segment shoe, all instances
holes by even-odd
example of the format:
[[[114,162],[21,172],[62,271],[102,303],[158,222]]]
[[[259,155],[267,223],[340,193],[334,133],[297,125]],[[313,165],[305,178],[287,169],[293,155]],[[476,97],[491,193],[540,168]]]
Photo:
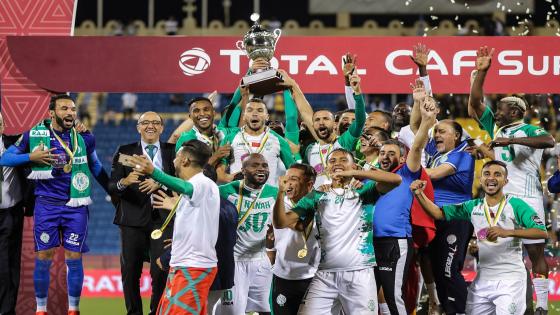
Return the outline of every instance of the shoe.
[[[69,309],[68,314],[69,315],[80,315],[80,311],[76,311],[74,310],[70,311]]]
[[[45,311],[38,311],[37,310],[36,315],[47,315],[49,314]]]
[[[535,310],[534,315],[548,315],[548,310],[543,309],[542,307],[539,307]]]

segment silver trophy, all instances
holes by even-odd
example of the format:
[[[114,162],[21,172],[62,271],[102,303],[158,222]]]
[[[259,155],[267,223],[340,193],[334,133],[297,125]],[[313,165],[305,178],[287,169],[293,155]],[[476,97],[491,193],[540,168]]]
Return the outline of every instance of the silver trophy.
[[[242,40],[236,42],[236,47],[240,50],[244,51],[249,58],[254,61],[259,58],[263,58],[269,61],[273,58],[275,48],[281,35],[281,29],[276,29],[271,32],[258,23],[259,15],[255,13],[251,15],[251,20],[255,23],[244,36]],[[278,83],[283,82],[282,75],[275,69],[271,68],[269,69],[262,69],[254,73],[250,73],[242,79],[242,86],[249,86],[249,91],[255,95],[262,96],[274,93],[286,88],[278,85]]]

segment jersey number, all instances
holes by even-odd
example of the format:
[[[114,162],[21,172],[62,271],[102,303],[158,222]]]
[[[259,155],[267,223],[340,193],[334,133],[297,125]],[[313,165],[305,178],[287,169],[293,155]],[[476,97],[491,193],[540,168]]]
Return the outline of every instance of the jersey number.
[[[262,212],[264,213],[259,213],[251,215],[239,229],[244,232],[250,231],[251,230],[256,233],[260,233],[264,228],[268,220],[269,214],[270,213]]]
[[[512,162],[515,157],[515,153],[512,147],[508,146],[506,146],[502,148],[501,158],[503,162]]]

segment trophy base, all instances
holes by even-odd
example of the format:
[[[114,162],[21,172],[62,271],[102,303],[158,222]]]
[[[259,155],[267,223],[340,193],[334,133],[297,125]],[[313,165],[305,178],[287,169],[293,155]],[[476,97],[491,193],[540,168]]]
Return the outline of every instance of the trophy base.
[[[282,75],[275,69],[269,69],[261,72],[250,74],[242,78],[242,86],[249,86],[249,91],[256,96],[262,96],[274,93],[285,89],[285,87],[279,86],[276,84],[283,82]]]

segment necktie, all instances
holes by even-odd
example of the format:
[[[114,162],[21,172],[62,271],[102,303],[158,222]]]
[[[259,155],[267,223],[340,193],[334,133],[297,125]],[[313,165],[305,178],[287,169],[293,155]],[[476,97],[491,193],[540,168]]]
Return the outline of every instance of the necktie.
[[[152,161],[154,160],[156,147],[156,146],[151,144],[146,146],[146,150],[149,156]]]

